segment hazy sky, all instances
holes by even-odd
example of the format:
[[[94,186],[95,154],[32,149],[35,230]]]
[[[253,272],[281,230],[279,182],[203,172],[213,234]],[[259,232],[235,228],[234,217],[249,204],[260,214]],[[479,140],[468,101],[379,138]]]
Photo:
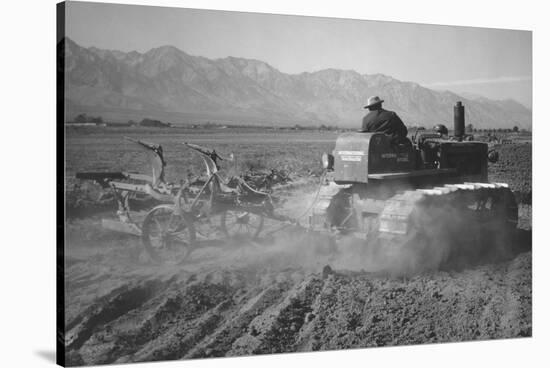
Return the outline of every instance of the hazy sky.
[[[352,69],[365,74],[383,73],[401,80],[417,82],[430,88],[472,93],[495,99],[513,98],[531,108],[532,98],[532,32],[481,28],[438,26],[388,22],[293,16],[142,6],[76,2],[68,2],[66,34],[82,46],[142,52],[163,45],[172,45],[190,54],[214,58],[232,56],[259,59],[286,73],[297,73],[328,68]]]

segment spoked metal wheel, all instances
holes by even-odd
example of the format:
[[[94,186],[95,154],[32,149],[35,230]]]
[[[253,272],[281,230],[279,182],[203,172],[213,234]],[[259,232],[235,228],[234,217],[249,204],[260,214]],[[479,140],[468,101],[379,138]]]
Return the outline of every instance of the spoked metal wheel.
[[[229,237],[246,240],[257,239],[263,227],[264,221],[264,217],[261,215],[246,211],[232,210],[227,210],[221,213],[221,228],[224,234]]]
[[[164,263],[179,263],[186,259],[195,247],[195,230],[192,222],[184,215],[179,215],[174,213],[174,207],[171,205],[160,205],[149,212],[144,221],[142,227],[142,242],[146,251],[153,260]]]
[[[225,232],[221,229],[221,214],[212,214],[205,216],[195,217],[194,222],[194,227],[196,234],[196,238],[197,242],[215,242],[221,239],[226,236]]]

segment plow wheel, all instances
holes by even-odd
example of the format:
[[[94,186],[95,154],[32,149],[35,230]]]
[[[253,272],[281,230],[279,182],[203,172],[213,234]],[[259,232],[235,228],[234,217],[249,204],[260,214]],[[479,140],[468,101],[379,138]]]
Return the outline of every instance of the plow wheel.
[[[222,230],[220,225],[221,219],[220,214],[209,214],[194,218],[194,227],[196,234],[196,240],[199,242],[214,242],[222,238],[225,234]]]
[[[142,243],[146,251],[153,260],[164,263],[180,263],[186,259],[195,247],[195,230],[192,222],[182,215],[175,214],[173,206],[169,205],[162,205],[155,208],[149,212],[144,221],[142,227]]]
[[[221,229],[226,237],[247,240],[252,240],[257,239],[263,227],[264,221],[264,217],[261,215],[246,211],[232,210],[226,210],[221,215]]]

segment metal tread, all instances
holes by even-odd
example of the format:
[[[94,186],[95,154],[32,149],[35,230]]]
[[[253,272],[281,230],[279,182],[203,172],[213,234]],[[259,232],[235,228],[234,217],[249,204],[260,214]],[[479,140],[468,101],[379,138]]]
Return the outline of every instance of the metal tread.
[[[384,208],[380,214],[379,231],[383,233],[399,234],[403,235],[407,233],[410,219],[415,209],[420,208],[429,199],[435,199],[440,202],[457,200],[465,202],[477,198],[477,195],[481,196],[490,197],[492,192],[498,193],[504,190],[510,191],[508,185],[501,183],[488,183],[467,182],[458,184],[447,184],[442,187],[437,187],[425,189],[408,190],[397,194],[388,200]]]

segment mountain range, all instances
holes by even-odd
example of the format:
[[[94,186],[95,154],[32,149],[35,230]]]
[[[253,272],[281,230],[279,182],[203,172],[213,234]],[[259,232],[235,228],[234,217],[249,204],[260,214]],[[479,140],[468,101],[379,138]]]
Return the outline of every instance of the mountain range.
[[[83,47],[66,37],[59,45],[65,58],[66,104],[67,119],[81,112],[100,114],[106,118],[147,117],[170,117],[172,124],[208,121],[270,125],[316,125],[323,124],[344,127],[358,127],[365,112],[363,107],[369,96],[377,95],[386,101],[383,107],[397,112],[406,124],[428,126],[443,122],[451,128],[453,105],[460,100],[466,105],[466,120],[477,128],[510,128],[514,126],[531,130],[532,112],[514,100],[496,101],[485,98],[460,96],[452,92],[431,90],[413,82],[400,81],[384,74],[361,74],[352,70],[328,69],[297,74],[285,74],[263,61],[234,57],[214,59],[190,55],[172,46],[162,46],[143,53],[101,49],[94,47]]]

